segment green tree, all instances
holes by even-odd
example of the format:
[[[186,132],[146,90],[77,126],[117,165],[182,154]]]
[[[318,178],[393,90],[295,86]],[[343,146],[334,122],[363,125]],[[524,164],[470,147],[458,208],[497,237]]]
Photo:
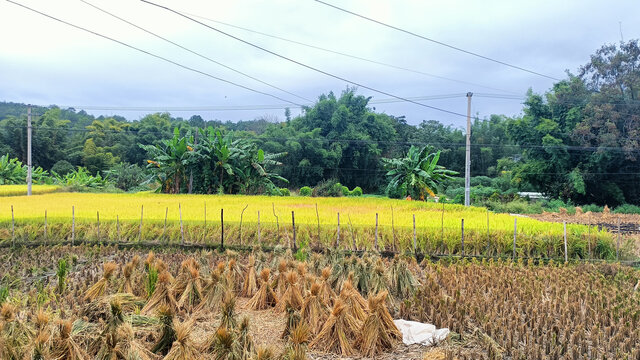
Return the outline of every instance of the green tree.
[[[193,148],[188,144],[194,140],[189,136],[181,136],[178,128],[175,128],[173,137],[169,140],[165,140],[159,145],[148,145],[140,144],[139,146],[147,152],[148,157],[152,158],[148,162],[148,167],[154,174],[156,178],[160,183],[162,192],[177,194],[181,192],[186,185],[187,170],[196,159],[193,152]]]

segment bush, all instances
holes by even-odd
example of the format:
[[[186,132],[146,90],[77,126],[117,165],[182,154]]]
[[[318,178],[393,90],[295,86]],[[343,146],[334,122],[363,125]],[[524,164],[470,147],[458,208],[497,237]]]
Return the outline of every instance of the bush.
[[[350,195],[350,191],[349,191],[348,187],[344,186],[341,186],[342,197],[343,196],[348,196]]]
[[[492,186],[492,179],[486,176],[477,176],[475,177],[471,177],[470,182],[471,187],[479,186],[488,187]]]
[[[358,186],[357,186],[350,192],[350,196],[362,196],[363,194],[363,193],[362,189]]]
[[[300,196],[304,196],[307,197],[312,195],[312,188],[308,187],[309,186],[304,186],[300,188],[299,193]]]
[[[335,179],[327,179],[329,180],[324,180],[318,183],[314,188],[312,192],[312,197],[338,197],[343,196],[342,185]]]
[[[628,204],[624,204],[619,206],[614,209],[613,213],[618,214],[640,214],[640,206]]]
[[[61,160],[57,162],[56,162],[51,169],[51,172],[54,172],[61,176],[63,176],[74,171],[76,169],[75,168],[72,164],[65,160]]]
[[[582,206],[582,209],[584,213],[588,212],[599,213],[603,211],[603,208],[604,207],[593,204],[589,204],[591,205],[586,205]]]
[[[283,196],[290,196],[291,194],[290,195],[290,190],[287,188],[280,188],[280,195]]]
[[[106,177],[113,182],[116,187],[125,191],[129,191],[140,187],[145,181],[148,176],[143,168],[135,164],[118,163],[111,169],[105,172]]]

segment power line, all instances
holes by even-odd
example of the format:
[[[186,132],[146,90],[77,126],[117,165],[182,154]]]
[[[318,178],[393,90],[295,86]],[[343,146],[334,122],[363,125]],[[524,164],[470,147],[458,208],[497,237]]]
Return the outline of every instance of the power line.
[[[246,90],[267,96],[298,106],[303,106],[296,103],[277,96],[275,95],[264,92],[227,80],[215,76],[208,73],[182,64],[164,57],[139,48],[121,41],[99,33],[55,17],[14,1],[10,0],[5,0],[11,3],[41,15],[69,26],[89,33],[94,35],[111,41],[153,57],[164,61],[185,69],[211,78]]]
[[[312,100],[305,98],[276,86],[240,71],[195,51],[181,45],[173,41],[159,35],[155,33],[118,16],[91,3],[85,0],[79,0],[94,8],[119,20],[128,24],[153,36],[171,44],[177,47],[220,66],[258,82],[285,93],[306,101],[312,101]]]
[[[427,37],[389,24],[379,21],[334,5],[320,0],[314,0],[319,3],[335,9],[361,18],[378,24],[416,37],[461,52],[496,63],[509,67],[533,74],[560,82],[560,79],[518,66],[486,56],[455,46],[436,40]]]
[[[452,111],[428,105],[418,102],[396,95],[368,86],[362,84],[328,72],[306,64],[275,52],[228,33],[209,25],[168,7],[145,0],[140,0],[143,2],[149,4],[176,14],[226,36],[250,46],[306,68],[328,76],[351,84],[363,88],[410,103],[442,112],[466,118],[466,115]]]
[[[199,15],[186,12],[182,12],[185,14],[212,22],[233,28],[287,42],[314,49],[325,52],[374,64],[413,73],[467,85],[471,85],[483,88],[500,91],[502,92],[515,94],[515,92],[498,88],[488,86],[472,82],[446,77],[422,71],[370,59],[359,56],[333,50],[282,37],[247,28],[223,22]]]

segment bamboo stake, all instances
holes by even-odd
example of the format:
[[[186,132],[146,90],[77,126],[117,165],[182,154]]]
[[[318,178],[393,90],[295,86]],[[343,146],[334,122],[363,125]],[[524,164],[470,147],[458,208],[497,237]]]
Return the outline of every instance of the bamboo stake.
[[[181,241],[182,245],[184,245],[185,241],[184,234],[184,230],[183,225],[181,208],[181,204],[179,202],[179,215],[180,223]]]
[[[621,236],[621,227],[620,218],[618,218],[617,230],[618,230],[616,246],[616,259],[618,262],[619,258],[620,238]]]
[[[240,245],[243,245],[243,237],[242,230],[243,218],[243,214],[246,209],[248,206],[248,204],[246,204],[246,205],[243,209],[241,213],[240,224],[239,228],[240,234]]]
[[[353,251],[357,251],[357,248],[356,241],[353,229],[351,220],[350,218],[350,214],[348,214],[349,227],[350,229],[352,239]]]
[[[74,206],[72,206],[72,245],[74,245],[75,241],[75,215]]]
[[[163,237],[163,240],[167,240],[166,237],[167,218],[168,214],[168,207],[166,207],[165,212],[164,225],[162,237]]]
[[[224,211],[222,207],[221,210],[220,214],[221,220],[221,249],[224,250]]]
[[[119,222],[119,217],[120,216],[116,215],[117,234],[117,238],[118,242],[121,242],[120,225]]]
[[[13,205],[11,205],[12,226],[12,247],[16,246],[15,245],[15,222]]]
[[[591,258],[591,237],[590,233],[591,227],[591,219],[590,219],[588,227],[588,256],[590,260]]]
[[[375,228],[375,241],[374,245],[377,252],[378,250],[378,213],[376,213]]]
[[[297,252],[296,232],[295,219],[295,215],[293,210],[291,213],[292,217],[292,221],[293,237],[293,251],[294,253]]]
[[[259,209],[257,213],[258,219],[257,225],[258,227],[257,233],[258,241],[258,245],[261,245],[261,237],[260,220],[260,213]]]
[[[337,250],[339,246],[340,234],[340,214],[338,211],[337,216],[337,231],[336,244],[336,248]]]
[[[142,239],[142,235],[143,217],[143,205],[141,205],[141,216],[139,228],[139,238],[138,236],[139,243]]]
[[[445,205],[443,201],[442,205],[441,222],[441,247],[444,247],[444,219]],[[443,249],[444,248],[440,248],[443,250],[440,252],[444,252]]]
[[[48,236],[47,232],[48,228],[47,230],[47,210],[45,210],[44,221],[44,238],[46,241]]]
[[[568,255],[567,238],[566,221],[563,221],[563,230],[564,246],[565,258],[565,262],[568,262]]]
[[[465,254],[464,245],[464,219],[461,219],[461,251],[463,258]]]
[[[489,209],[487,209],[487,245],[486,254],[489,255],[491,240],[490,236],[489,219]]]
[[[207,221],[206,204],[206,200],[204,203],[204,222],[203,239],[203,244],[206,240],[207,230]]]

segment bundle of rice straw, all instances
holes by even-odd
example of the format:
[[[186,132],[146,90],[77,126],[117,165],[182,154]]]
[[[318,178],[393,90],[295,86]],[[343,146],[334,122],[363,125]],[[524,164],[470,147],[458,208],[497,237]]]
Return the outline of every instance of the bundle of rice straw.
[[[28,346],[33,335],[33,332],[27,324],[17,318],[17,308],[13,305],[7,302],[4,302],[0,310],[0,355],[2,359],[20,359],[27,346]]]
[[[319,295],[323,303],[329,306],[333,305],[332,302],[336,295],[332,288],[330,280],[331,274],[331,269],[328,267],[324,267],[321,272],[321,286],[320,290]]]
[[[351,316],[346,310],[346,305],[339,299],[337,299],[327,320],[324,324],[321,330],[315,338],[310,344],[310,348],[320,351],[333,353],[345,356],[352,356],[358,354],[353,344],[361,327],[361,322]]]
[[[306,352],[308,343],[311,335],[310,330],[307,324],[300,323],[292,330],[289,338],[290,344],[285,351],[285,354],[283,354],[283,358],[290,360],[307,360]]]
[[[300,279],[298,283],[299,287],[301,293],[304,294],[308,291],[310,286],[312,282],[312,278],[308,276],[308,272],[306,263],[300,262],[298,262],[297,267],[297,271]]]
[[[395,325],[391,316],[386,308],[385,302],[389,292],[383,291],[374,296],[370,296],[368,300],[369,314],[362,326],[357,340],[356,345],[364,356],[369,357],[373,357],[387,350],[393,349],[402,339],[402,334]]]
[[[184,293],[189,281],[192,277],[192,270],[199,271],[199,266],[195,260],[191,257],[182,261],[180,269],[178,275],[172,283],[172,292],[175,298],[177,299]]]
[[[299,312],[292,306],[290,302],[287,301],[286,305],[287,319],[285,324],[285,328],[282,334],[281,338],[285,339],[289,336],[293,329],[299,325],[301,321],[301,317]]]
[[[174,327],[176,335],[176,340],[174,341],[170,350],[164,358],[164,360],[199,360],[203,358],[199,349],[194,344],[191,338],[194,322],[193,320],[187,320],[181,323],[174,319]]]
[[[202,291],[199,272],[198,269],[191,265],[189,265],[187,273],[187,277],[183,280],[175,280],[178,281],[185,281],[185,285],[183,291],[178,299],[177,304],[178,307],[184,309],[189,313],[193,310],[196,305],[199,304],[202,298]]]
[[[229,281],[233,286],[233,290],[237,292],[241,292],[244,279],[244,273],[241,267],[237,262],[235,258],[231,258],[228,263],[228,275]]]
[[[142,313],[147,315],[153,313],[154,310],[160,306],[165,306],[170,308],[174,313],[177,308],[177,303],[173,295],[170,290],[171,285],[170,281],[170,275],[168,271],[164,271],[158,275],[158,279],[156,284],[156,288],[151,297],[143,308],[141,312]]]
[[[84,300],[88,300],[92,301],[96,298],[105,294],[109,281],[119,266],[113,262],[108,262],[103,264],[103,277],[90,288],[89,288],[85,294]]]
[[[58,323],[58,331],[56,335],[52,340],[51,347],[51,358],[55,359],[76,360],[84,360],[90,358],[88,354],[82,349],[74,339],[72,333],[73,323],[68,320],[60,320]]]
[[[287,286],[285,291],[279,298],[276,310],[282,312],[286,311],[287,304],[297,310],[301,308],[303,301],[302,296],[299,289],[296,285],[298,278],[297,273],[292,271],[288,271],[286,275]]]
[[[123,268],[123,272],[122,272],[124,279],[123,283],[120,289],[120,292],[133,294],[134,293],[133,286],[133,278],[132,280],[134,269],[134,265],[132,262],[128,262]]]
[[[226,328],[232,331],[236,329],[237,325],[236,312],[235,314],[236,297],[232,291],[227,291],[222,302],[221,306],[221,310],[220,328]]]
[[[361,322],[365,320],[367,316],[367,301],[360,294],[352,285],[351,280],[347,279],[344,283],[340,294],[340,298],[347,308],[347,312],[352,316]]]
[[[117,353],[120,357],[117,358],[120,359],[150,360],[156,359],[156,356],[135,339],[135,332],[130,324],[126,323],[119,327],[117,335],[118,336]]]
[[[176,332],[174,326],[174,313],[172,309],[166,306],[159,306],[157,312],[157,313],[162,325],[160,326],[162,327],[161,334],[151,351],[154,353],[159,353],[163,355],[167,354],[176,338]]]
[[[326,304],[325,305],[320,297],[321,286],[315,281],[311,286],[310,292],[304,300],[301,310],[301,316],[303,323],[308,324],[310,332],[315,336],[321,329],[323,324],[327,318],[329,313],[329,309]]]
[[[202,300],[195,311],[201,314],[207,314],[216,310],[219,306],[225,294],[229,288],[228,279],[222,275],[218,268],[211,272],[202,291]]]
[[[238,337],[237,341],[239,345],[241,351],[244,357],[248,357],[248,355],[254,353],[255,349],[254,343],[249,331],[250,320],[248,316],[244,316],[241,321],[238,331]]]
[[[269,280],[270,271],[267,267],[260,272],[261,283],[258,292],[251,298],[247,304],[247,307],[254,310],[263,310],[272,307],[276,306],[278,299],[276,295],[270,285]]]
[[[257,282],[257,278],[255,268],[255,258],[252,254],[249,258],[249,262],[247,270],[244,277],[243,284],[241,292],[241,297],[252,297],[258,289]]]
[[[261,347],[259,348],[258,348],[255,354],[251,359],[252,360],[275,360],[279,358],[275,355],[275,354],[274,350],[270,347]]]
[[[88,321],[95,322],[99,321],[100,318],[105,321],[109,319],[111,312],[111,303],[117,301],[125,312],[132,312],[141,307],[146,303],[141,299],[129,293],[117,293],[111,295],[105,296],[88,303],[83,306],[80,311],[80,315],[87,318]]]
[[[242,354],[239,344],[236,340],[235,334],[224,327],[219,327],[216,331],[205,343],[204,350],[213,353],[214,359],[227,360],[241,359]]]
[[[278,267],[278,274],[273,284],[273,288],[275,289],[276,294],[278,298],[282,296],[286,290],[287,286],[286,276],[287,272],[287,268],[288,266],[286,260],[280,260]]]

